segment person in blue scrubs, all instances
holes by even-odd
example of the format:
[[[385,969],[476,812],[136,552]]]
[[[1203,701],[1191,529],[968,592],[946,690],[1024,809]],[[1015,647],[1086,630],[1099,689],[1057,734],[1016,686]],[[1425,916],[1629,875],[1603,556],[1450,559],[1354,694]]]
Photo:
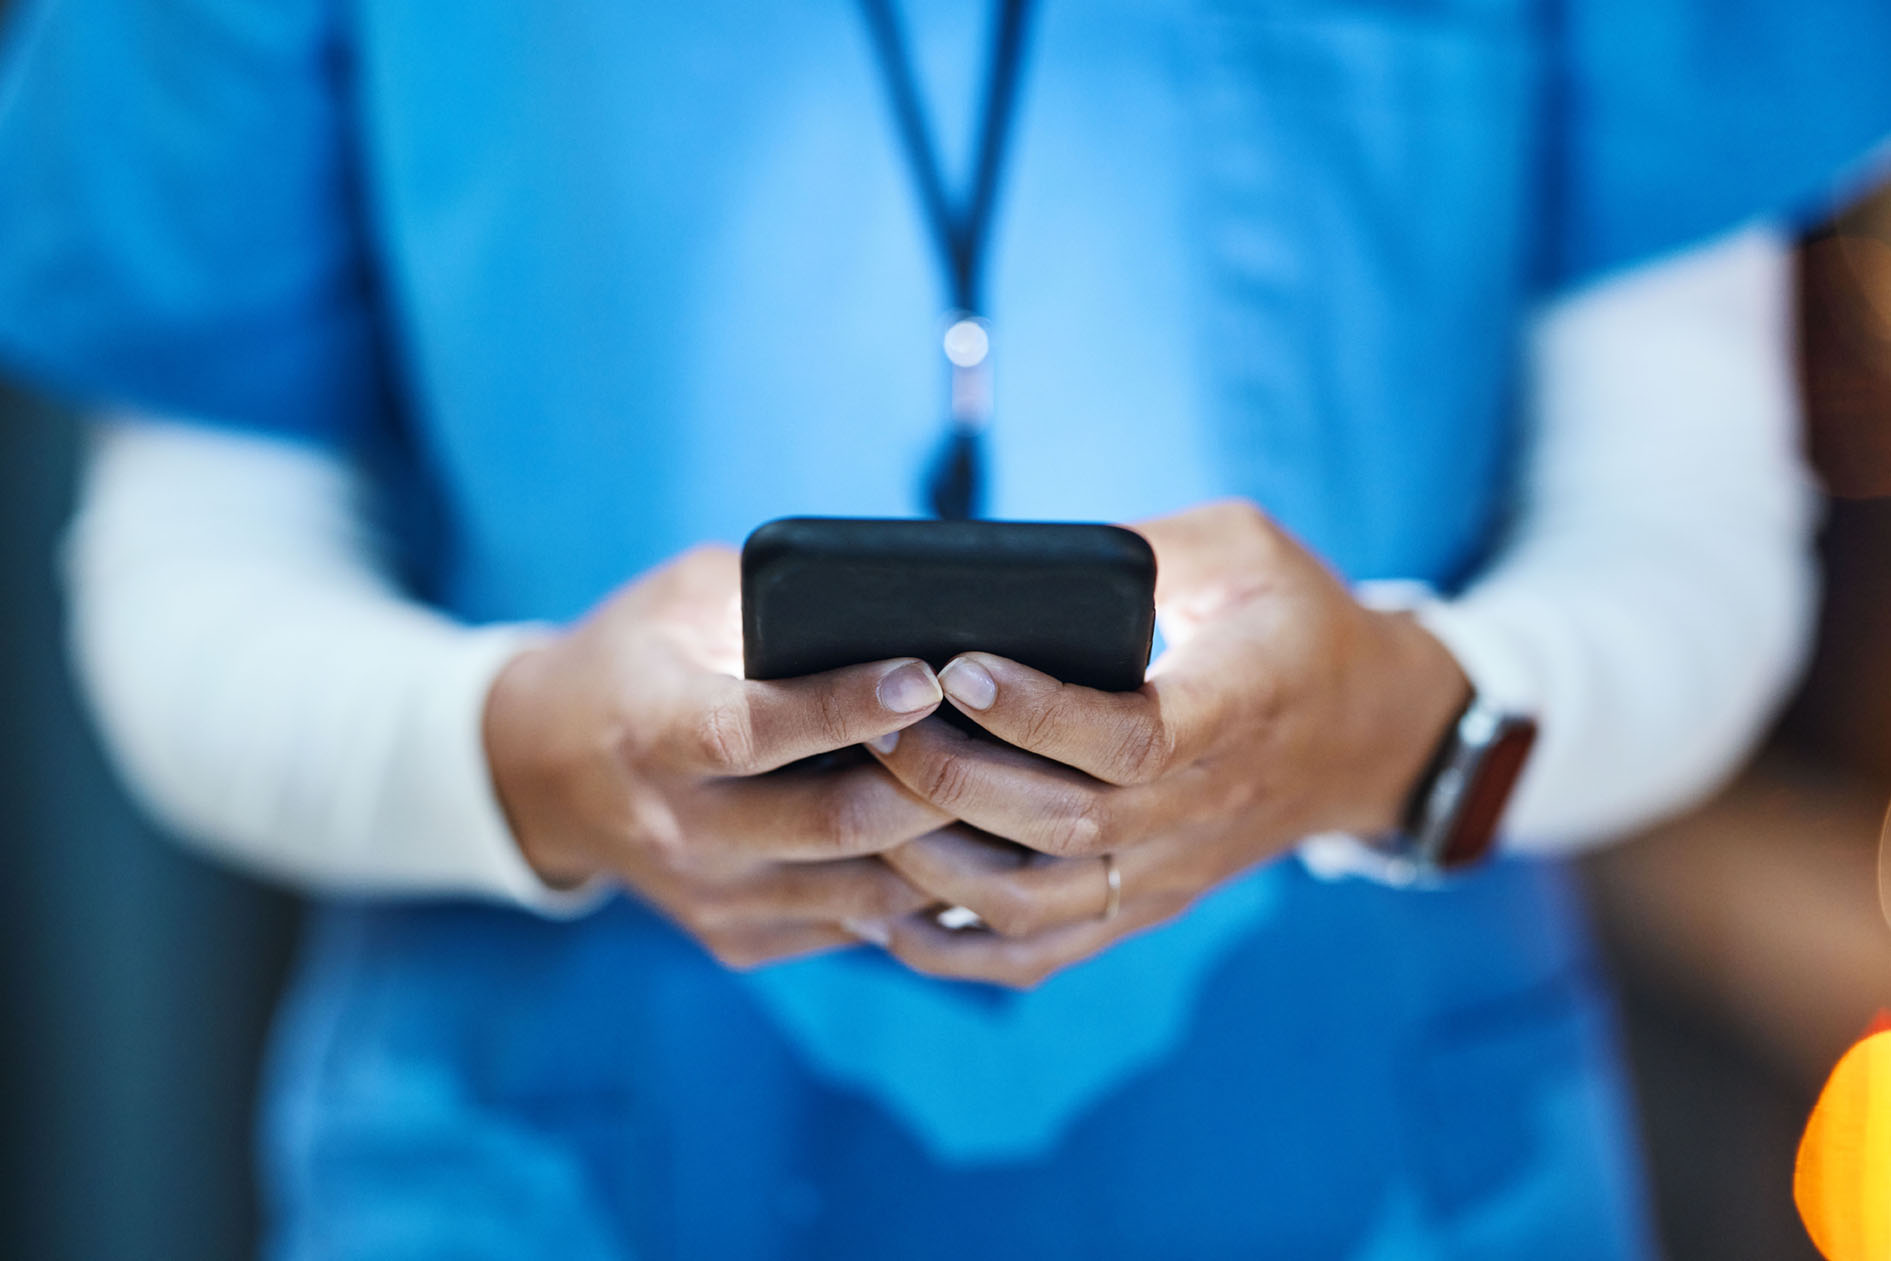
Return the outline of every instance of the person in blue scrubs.
[[[687,550],[783,514],[923,515],[939,440],[938,313],[952,303],[865,5],[349,5],[326,0],[44,0],[14,18],[0,103],[0,357],[67,394],[279,436],[369,463],[402,508],[414,592],[465,621],[575,622],[637,574],[633,596],[582,622],[520,687],[529,746],[582,706],[581,643],[632,641],[652,606],[687,617],[719,562]],[[1028,990],[926,978],[885,952],[854,949],[740,972],[721,966],[644,892],[567,923],[450,900],[332,899],[321,905],[278,1036],[264,1143],[281,1256],[809,1257],[924,1256],[1640,1257],[1648,1244],[1605,1001],[1573,891],[1557,864],[1506,859],[1424,895],[1270,862],[1077,950]],[[1522,319],[1544,298],[1816,193],[1891,123],[1869,7],[1649,0],[1046,4],[1033,16],[981,291],[1003,357],[997,419],[980,443],[987,513],[1019,519],[1171,520],[1179,558],[1272,554],[1315,612],[1350,607],[1312,556],[1348,577],[1463,584],[1492,549],[1519,447],[1514,380]],[[940,171],[975,167],[979,92],[994,42],[984,4],[899,4]],[[858,774],[888,830],[917,817],[891,782],[937,735],[915,727]],[[587,854],[548,845],[535,854],[547,875],[588,876]],[[1261,503],[1298,543],[1241,509],[1177,516],[1229,495]],[[950,971],[953,947],[889,939],[900,957]],[[575,809],[510,797],[527,852],[534,823]],[[786,717],[758,756],[806,749]]]

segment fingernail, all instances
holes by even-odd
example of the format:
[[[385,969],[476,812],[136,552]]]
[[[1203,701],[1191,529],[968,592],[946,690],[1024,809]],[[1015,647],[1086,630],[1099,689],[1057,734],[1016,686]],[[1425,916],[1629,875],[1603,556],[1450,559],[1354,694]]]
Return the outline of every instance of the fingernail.
[[[930,669],[922,662],[911,662],[890,671],[882,677],[877,686],[877,696],[882,706],[891,712],[904,714],[916,711],[938,702],[941,698],[939,683]]]
[[[883,921],[847,919],[842,921],[843,930],[862,940],[884,948],[890,944],[890,932],[888,927]]]
[[[873,751],[882,755],[889,754],[896,748],[900,734],[897,730],[872,738],[866,742]]]
[[[960,704],[981,711],[990,707],[996,699],[996,684],[989,672],[975,662],[962,658],[956,658],[947,664],[938,677],[943,690]]]

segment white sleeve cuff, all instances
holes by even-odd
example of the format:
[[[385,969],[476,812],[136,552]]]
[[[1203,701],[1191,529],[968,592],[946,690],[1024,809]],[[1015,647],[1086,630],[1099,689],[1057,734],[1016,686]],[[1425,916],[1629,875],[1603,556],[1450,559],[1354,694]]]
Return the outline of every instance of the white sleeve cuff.
[[[388,831],[410,837],[417,848],[431,849],[439,858],[445,878],[466,893],[500,899],[552,918],[575,918],[596,909],[609,895],[609,883],[598,877],[570,889],[548,885],[525,860],[512,833],[493,784],[483,738],[484,703],[494,680],[507,661],[547,633],[541,626],[503,625],[464,631],[459,648],[437,664],[437,672],[414,717],[423,729],[402,745],[413,757],[391,794]]]
[[[1297,848],[1297,856],[1307,871],[1321,880],[1330,881],[1357,878],[1400,889],[1422,886],[1415,863],[1380,849],[1354,836],[1343,833],[1325,833],[1305,838]]]

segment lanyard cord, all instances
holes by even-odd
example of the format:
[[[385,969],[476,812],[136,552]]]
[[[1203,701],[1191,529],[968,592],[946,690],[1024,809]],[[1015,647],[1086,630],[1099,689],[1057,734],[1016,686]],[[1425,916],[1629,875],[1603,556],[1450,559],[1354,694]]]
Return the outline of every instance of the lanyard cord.
[[[892,0],[861,0],[903,148],[946,276],[954,309],[943,347],[951,370],[949,433],[927,483],[928,499],[937,517],[962,520],[977,515],[981,499],[980,434],[991,418],[991,400],[984,295],[985,250],[1013,117],[1029,0],[1001,0],[987,74],[974,177],[969,199],[957,213],[952,205]]]

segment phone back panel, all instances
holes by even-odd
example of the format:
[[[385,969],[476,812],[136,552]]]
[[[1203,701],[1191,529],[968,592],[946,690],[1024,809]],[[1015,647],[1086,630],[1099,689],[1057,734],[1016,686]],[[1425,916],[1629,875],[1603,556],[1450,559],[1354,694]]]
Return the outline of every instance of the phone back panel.
[[[1146,540],[1132,531],[1112,525],[1020,522],[790,518],[767,523],[751,534],[742,551],[742,589],[745,671],[750,678],[787,678],[893,657],[916,656],[937,668],[960,652],[978,650],[1008,657],[1070,683],[1110,691],[1132,691],[1143,683],[1154,632],[1155,557]]]

